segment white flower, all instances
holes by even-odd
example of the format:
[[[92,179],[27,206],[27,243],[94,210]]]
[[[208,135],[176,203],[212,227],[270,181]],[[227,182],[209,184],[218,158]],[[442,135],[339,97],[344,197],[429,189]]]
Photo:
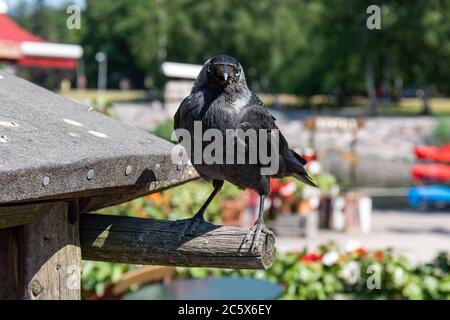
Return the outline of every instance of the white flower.
[[[287,197],[293,195],[296,190],[297,189],[295,184],[291,182],[290,182],[281,188],[280,189],[280,194],[283,196]]]
[[[322,263],[326,266],[330,266],[334,264],[338,261],[339,257],[339,255],[337,251],[331,251],[327,253],[322,257]]]
[[[353,252],[359,248],[361,247],[361,243],[359,241],[355,240],[349,240],[345,245],[345,251],[348,252]]]
[[[353,285],[357,283],[359,281],[360,277],[360,264],[354,261],[351,261],[345,265],[343,269],[342,276],[344,280],[347,284]]]
[[[319,162],[315,160],[314,160],[308,163],[308,170],[312,175],[316,175],[320,173],[321,171],[321,166]]]

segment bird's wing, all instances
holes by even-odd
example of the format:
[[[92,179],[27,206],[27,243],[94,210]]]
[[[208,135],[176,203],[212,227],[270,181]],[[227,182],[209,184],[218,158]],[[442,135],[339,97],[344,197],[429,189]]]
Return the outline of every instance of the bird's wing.
[[[270,131],[271,130],[278,130],[279,136],[279,141],[280,155],[287,155],[289,149],[288,144],[286,140],[279,130],[275,122],[276,119],[269,112],[261,100],[253,93],[249,103],[243,108],[241,112],[239,129],[246,131],[248,129],[253,129],[257,131],[261,129]]]
[[[192,126],[195,119],[198,116],[202,109],[204,104],[204,96],[202,92],[196,92],[191,94],[182,101],[174,117],[174,129],[188,129]]]
[[[190,100],[190,96],[188,96],[182,101],[174,116],[174,129],[177,129],[184,128],[184,126],[182,120],[185,116],[186,109],[189,109]]]
[[[260,99],[253,94],[256,98],[252,98],[249,104],[242,109],[239,128],[243,130],[252,129],[256,130],[258,132],[259,129],[269,130],[278,130],[280,163],[280,170],[276,176],[287,176],[291,175],[309,185],[316,186],[307,173],[303,166],[306,164],[306,160],[294,151],[290,149],[286,140],[275,123],[275,119],[269,112]],[[270,141],[268,141],[268,150],[270,150]]]

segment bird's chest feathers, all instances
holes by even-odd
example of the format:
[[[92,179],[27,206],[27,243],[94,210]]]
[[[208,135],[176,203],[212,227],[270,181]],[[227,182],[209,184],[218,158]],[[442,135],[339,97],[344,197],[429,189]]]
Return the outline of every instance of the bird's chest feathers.
[[[233,129],[238,126],[242,108],[247,105],[250,99],[244,95],[233,97],[225,95],[221,95],[213,102],[207,112],[205,113],[204,122],[207,128],[229,129]]]
[[[241,94],[236,97],[233,97],[235,98],[231,100],[229,104],[232,109],[236,109],[239,110],[239,111],[249,103],[251,97],[250,93],[248,94]]]

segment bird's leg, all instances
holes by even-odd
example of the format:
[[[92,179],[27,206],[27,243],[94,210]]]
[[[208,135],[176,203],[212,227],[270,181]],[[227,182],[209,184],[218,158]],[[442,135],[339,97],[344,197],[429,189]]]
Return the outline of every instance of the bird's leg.
[[[245,243],[251,239],[249,238],[253,238],[252,244],[250,249],[253,253],[258,246],[261,236],[261,232],[263,231],[267,234],[273,234],[273,232],[266,227],[264,222],[263,215],[264,207],[264,203],[266,196],[264,195],[260,195],[260,203],[258,217],[253,227],[252,226],[243,241],[243,243]]]
[[[200,224],[205,222],[204,218],[204,214],[207,208],[216,195],[220,191],[222,187],[224,182],[221,180],[213,180],[214,191],[213,191],[205,202],[195,215],[191,218],[183,220],[182,221],[184,224],[182,231],[179,234],[179,241],[187,234],[192,234],[195,230]]]

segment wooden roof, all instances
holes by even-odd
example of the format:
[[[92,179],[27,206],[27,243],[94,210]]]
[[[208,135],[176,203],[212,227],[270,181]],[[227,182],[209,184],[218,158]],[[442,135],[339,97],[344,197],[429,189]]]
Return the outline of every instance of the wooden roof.
[[[0,204],[75,198],[84,199],[84,211],[97,209],[109,205],[127,201],[154,191],[183,182],[196,177],[196,173],[191,166],[178,167],[171,161],[170,152],[173,144],[133,127],[124,124],[100,113],[93,111],[88,107],[66,99],[20,78],[0,72]]]

